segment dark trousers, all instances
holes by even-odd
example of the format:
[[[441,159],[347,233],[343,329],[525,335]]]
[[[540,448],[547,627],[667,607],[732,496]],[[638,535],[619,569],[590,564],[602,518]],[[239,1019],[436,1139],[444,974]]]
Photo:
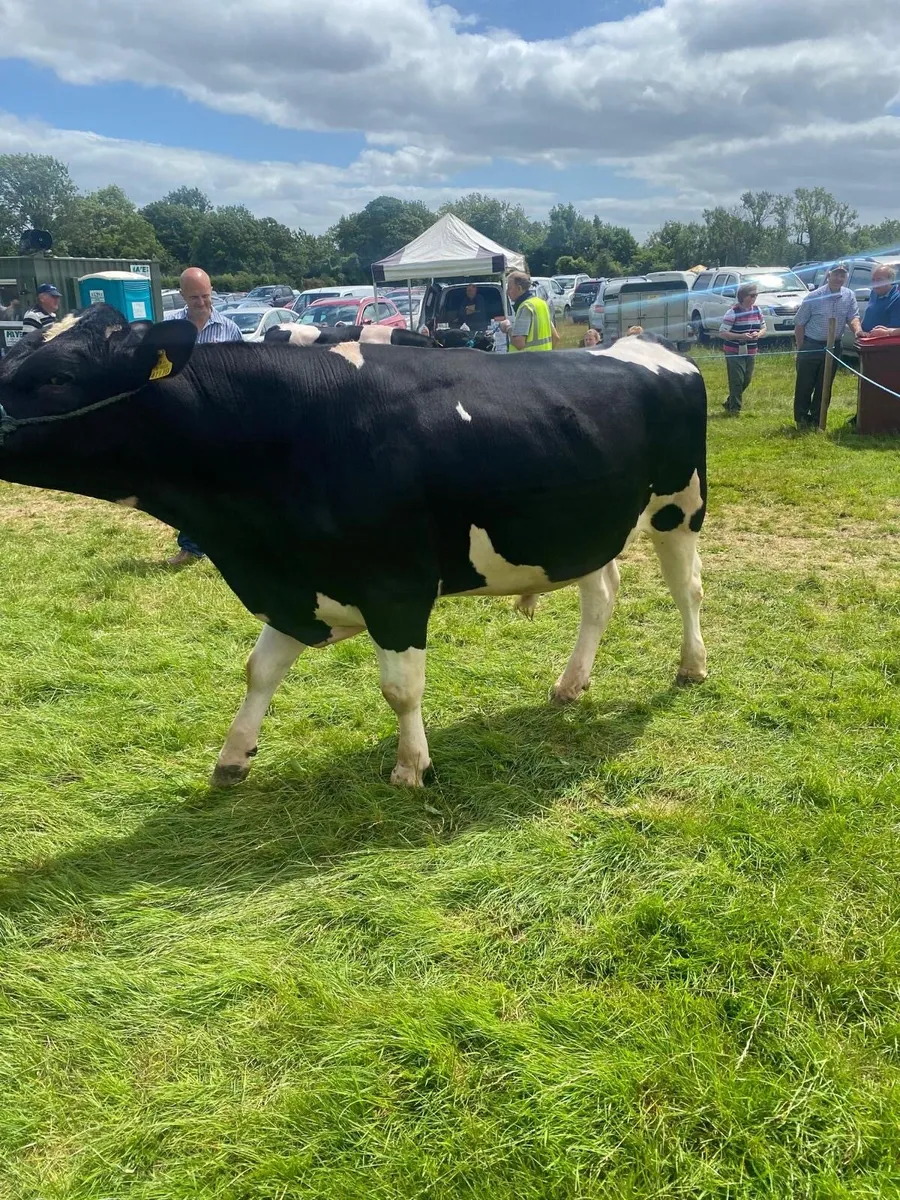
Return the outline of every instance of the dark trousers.
[[[177,543],[180,549],[192,554],[200,558],[205,557],[205,553],[191,537],[180,531],[177,535]]]
[[[826,355],[825,350],[825,343],[806,339],[796,359],[796,376],[794,400],[794,417],[797,427],[818,426],[820,417]]]
[[[729,391],[725,406],[728,411],[739,412],[742,406],[742,396],[751,382],[756,356],[749,353],[745,355],[733,354],[726,355],[726,365]]]

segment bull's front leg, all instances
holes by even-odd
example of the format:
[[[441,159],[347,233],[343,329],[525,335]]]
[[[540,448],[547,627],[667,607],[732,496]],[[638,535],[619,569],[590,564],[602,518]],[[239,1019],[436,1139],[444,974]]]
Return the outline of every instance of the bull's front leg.
[[[380,673],[381,692],[398,717],[399,729],[398,761],[391,775],[391,782],[397,786],[423,787],[425,773],[431,765],[421,708],[425,687],[425,667],[426,653],[424,649],[410,648],[403,651],[384,650],[376,644]]]
[[[247,691],[243,702],[230,728],[216,765],[211,782],[216,787],[230,786],[242,782],[248,775],[257,747],[257,740],[262,722],[273,696],[284,677],[301,652],[306,648],[304,644],[266,625],[260,635],[247,663]]]

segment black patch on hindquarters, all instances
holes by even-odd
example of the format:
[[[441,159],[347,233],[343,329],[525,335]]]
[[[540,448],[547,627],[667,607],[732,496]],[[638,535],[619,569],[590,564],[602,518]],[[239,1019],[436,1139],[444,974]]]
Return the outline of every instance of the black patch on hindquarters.
[[[651,519],[651,526],[659,532],[669,532],[679,527],[685,519],[685,513],[678,505],[671,503],[664,506],[655,513]]]

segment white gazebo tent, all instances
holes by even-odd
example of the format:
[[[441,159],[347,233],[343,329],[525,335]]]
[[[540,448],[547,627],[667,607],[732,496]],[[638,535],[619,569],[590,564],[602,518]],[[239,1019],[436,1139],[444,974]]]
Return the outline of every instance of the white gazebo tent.
[[[480,233],[451,213],[447,213],[415,239],[397,251],[372,265],[372,274],[375,287],[391,282],[406,282],[410,295],[410,312],[412,281],[450,275],[456,276],[502,275],[509,271],[527,269],[523,255],[505,248]]]
[[[373,278],[376,284],[407,281],[414,279],[432,278],[437,275],[451,275],[458,276],[502,274],[510,270],[525,270],[525,261],[522,255],[503,247],[480,233],[451,213],[443,216],[417,238],[387,257],[372,265]]]

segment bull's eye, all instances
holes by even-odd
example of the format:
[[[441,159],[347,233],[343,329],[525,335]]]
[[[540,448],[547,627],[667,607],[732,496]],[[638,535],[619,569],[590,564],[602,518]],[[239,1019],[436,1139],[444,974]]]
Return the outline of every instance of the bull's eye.
[[[61,373],[52,377],[48,381],[48,383],[53,386],[64,386],[70,384],[73,380],[73,375],[66,373]]]

